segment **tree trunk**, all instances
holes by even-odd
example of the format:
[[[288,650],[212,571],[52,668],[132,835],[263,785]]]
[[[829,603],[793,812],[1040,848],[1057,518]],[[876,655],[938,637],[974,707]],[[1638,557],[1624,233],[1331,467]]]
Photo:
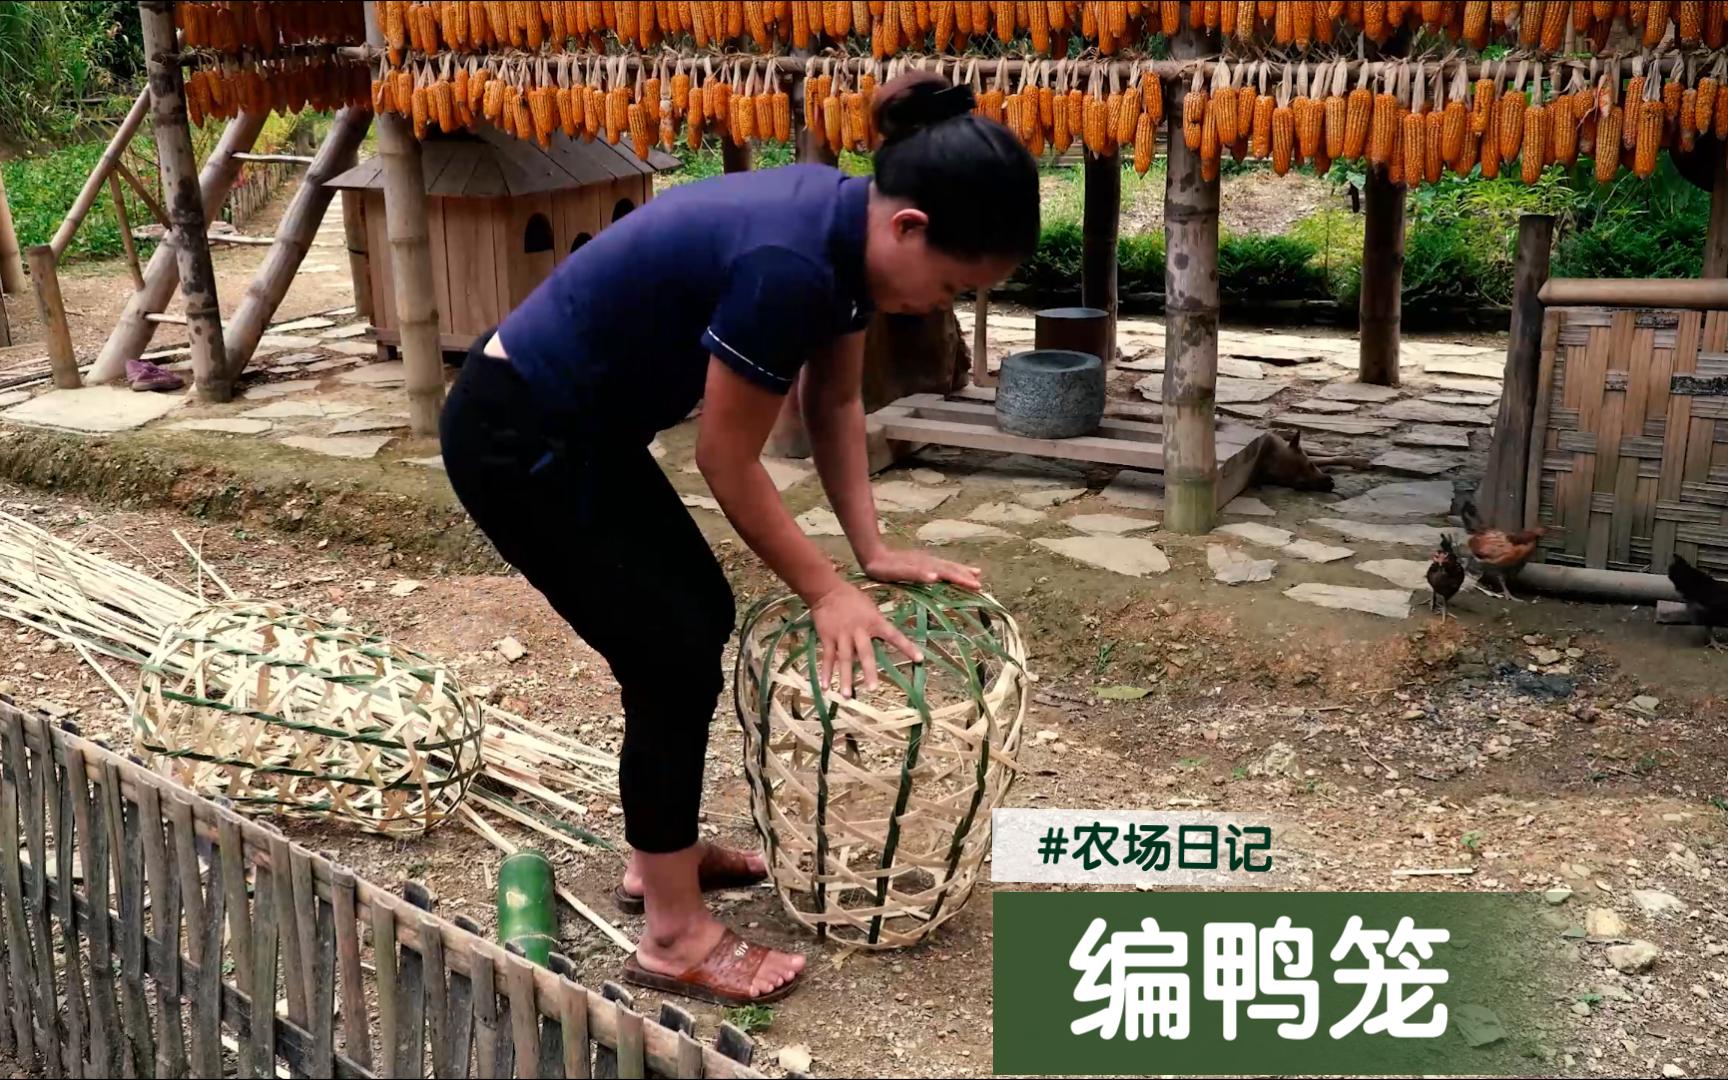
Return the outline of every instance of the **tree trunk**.
[[[407,119],[392,112],[377,116],[379,155],[383,162],[386,226],[400,335],[399,350],[404,363],[410,407],[411,430],[417,435],[436,435],[444,396],[443,366],[427,224],[428,216],[420,146]],[[377,5],[369,0],[366,9],[368,42],[379,47],[385,42],[378,21]]]
[[[179,66],[173,3],[166,0],[144,0],[140,4],[143,36],[153,108],[153,127],[170,217],[179,238],[177,257],[181,289],[186,308],[186,329],[190,341],[195,390],[205,401],[224,402],[232,399],[234,376],[226,361],[216,281],[207,238],[206,218],[186,109],[182,72]]]
[[[1107,373],[1115,364],[1115,329],[1118,307],[1118,250],[1121,195],[1121,163],[1119,154],[1113,153],[1100,158],[1087,150],[1084,155],[1084,183],[1082,241],[1082,305],[1107,312],[1109,317],[1108,354],[1101,357]]]
[[[1538,294],[1548,274],[1555,221],[1552,215],[1527,214],[1520,217],[1514,293],[1504,386],[1487,467],[1476,499],[1488,522],[1519,523],[1525,519],[1526,478],[1538,384],[1543,328],[1543,306]]]
[[[25,277],[20,248],[5,191],[4,180],[0,176],[0,293],[17,295],[25,288]]]
[[[124,375],[126,361],[137,358],[148,346],[157,325],[146,316],[166,310],[180,279],[178,262],[179,232],[171,227],[145,267],[145,286],[131,297],[86,379],[92,384],[108,382]],[[230,192],[242,163],[234,156],[251,148],[262,127],[267,115],[243,113],[231,120],[204,166],[199,181],[204,219],[214,218]]]
[[[373,118],[369,109],[351,107],[340,110],[276,230],[275,241],[263,264],[256,273],[239,308],[227,327],[226,349],[237,376],[251,358],[266,327],[288,291],[335,193],[326,183],[354,164],[357,150]]]
[[[44,244],[31,247],[28,254],[39,314],[55,387],[62,389],[76,389],[82,385],[57,275],[57,258],[51,245]]]
[[[1401,290],[1404,249],[1405,188],[1390,182],[1384,168],[1369,167],[1365,195],[1365,232],[1361,274],[1360,299],[1359,378],[1363,383],[1390,386],[1400,385]]]
[[[1728,278],[1728,140],[1721,140],[1715,150],[1710,209],[1706,237],[1702,278]]]
[[[1162,389],[1166,528],[1177,533],[1198,534],[1210,531],[1216,520],[1215,388],[1218,359],[1219,280],[1218,276],[1219,182],[1203,180],[1200,156],[1181,137],[1183,95],[1178,87],[1165,94],[1169,138],[1165,209],[1166,249],[1166,366]],[[1189,26],[1185,17],[1171,53],[1178,60],[1202,55],[1209,46],[1206,34]],[[1087,306],[1102,307],[1088,299]]]
[[[723,129],[719,135],[722,145],[723,172],[732,173],[750,171],[753,166],[753,147],[748,143],[738,146]]]

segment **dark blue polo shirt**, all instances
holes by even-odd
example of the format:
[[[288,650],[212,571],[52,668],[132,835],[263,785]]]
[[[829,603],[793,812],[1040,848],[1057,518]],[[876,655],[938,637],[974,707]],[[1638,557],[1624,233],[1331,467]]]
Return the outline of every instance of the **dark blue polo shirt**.
[[[817,164],[726,175],[673,188],[608,227],[566,259],[501,325],[500,333],[511,362],[550,407],[623,434],[648,436],[683,420],[702,398],[710,353],[760,387],[784,394],[811,352],[867,325],[872,310],[863,276],[869,182]]]

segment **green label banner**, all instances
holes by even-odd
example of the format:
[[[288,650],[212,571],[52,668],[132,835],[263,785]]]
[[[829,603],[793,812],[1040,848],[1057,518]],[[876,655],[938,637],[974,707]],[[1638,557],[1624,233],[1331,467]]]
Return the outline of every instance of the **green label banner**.
[[[997,1074],[1336,1074],[1497,1075],[1531,1071],[1536,1028],[1528,1022],[1538,1001],[1550,1000],[1545,982],[1558,941],[1539,920],[1540,901],[1511,894],[1221,892],[1199,893],[999,893],[994,894],[995,960],[994,1064]]]

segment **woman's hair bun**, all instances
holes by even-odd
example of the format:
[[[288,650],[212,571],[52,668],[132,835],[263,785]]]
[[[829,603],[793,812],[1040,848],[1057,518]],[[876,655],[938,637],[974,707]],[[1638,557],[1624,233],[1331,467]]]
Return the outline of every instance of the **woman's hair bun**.
[[[874,94],[876,126],[886,144],[894,142],[946,121],[972,113],[976,106],[976,99],[969,85],[951,85],[947,79],[930,72],[908,72],[878,88]]]

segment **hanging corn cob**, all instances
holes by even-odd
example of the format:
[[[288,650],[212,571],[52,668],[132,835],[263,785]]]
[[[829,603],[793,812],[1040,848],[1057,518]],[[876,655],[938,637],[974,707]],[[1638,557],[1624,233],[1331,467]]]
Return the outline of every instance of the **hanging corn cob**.
[[[1348,73],[1346,61],[1340,60],[1333,64],[1330,74],[1322,82],[1328,88],[1323,106],[1324,152],[1328,160],[1345,157],[1348,117]]]
[[[1207,109],[1208,115],[1216,115],[1216,129],[1223,142],[1234,143],[1237,139],[1239,124],[1237,113],[1237,94],[1232,73],[1224,61],[1220,60],[1214,69],[1212,80],[1212,88]],[[1148,75],[1148,81],[1157,82]]]
[[[1418,60],[1411,92],[1411,106],[1400,118],[1403,175],[1406,183],[1414,185],[1420,182],[1425,172],[1426,156],[1425,148],[1427,127],[1423,114],[1424,92],[1425,88],[1422,72],[1422,62]],[[1409,79],[1409,69],[1405,65],[1400,72],[1400,80]]]
[[[1183,99],[1183,128],[1184,142],[1189,150],[1198,151],[1202,143],[1204,121],[1207,113],[1208,98],[1202,87],[1202,72],[1196,67],[1191,87]],[[1089,146],[1091,133],[1088,129],[1088,142]]]
[[[1384,74],[1381,91],[1375,97],[1372,111],[1368,153],[1370,164],[1386,168],[1392,164],[1394,143],[1399,137],[1398,99],[1391,89],[1392,72],[1388,69]]]
[[[1526,109],[1522,124],[1521,163],[1521,176],[1525,184],[1536,184],[1547,164],[1550,147],[1549,125],[1550,117],[1543,102],[1541,81],[1539,74],[1531,103]]]
[[[1351,160],[1359,160],[1368,148],[1375,97],[1368,85],[1368,68],[1365,63],[1360,69],[1357,86],[1350,94],[1347,101],[1347,117],[1343,156]]]
[[[1300,66],[1298,76],[1298,91],[1300,96],[1293,108],[1296,125],[1297,151],[1301,160],[1312,160],[1323,153],[1324,107],[1320,100],[1305,60]]]
[[[1253,157],[1264,159],[1271,158],[1273,146],[1273,120],[1277,108],[1275,98],[1266,92],[1267,66],[1262,62],[1259,72],[1259,92],[1256,97],[1250,141],[1250,152]]]
[[[1521,61],[1513,88],[1501,97],[1499,103],[1499,152],[1502,159],[1509,160],[1519,153],[1522,145],[1524,116],[1529,104],[1529,94],[1523,89],[1528,70],[1528,61]]]
[[[1292,165],[1295,149],[1295,136],[1294,117],[1291,105],[1291,69],[1286,65],[1283,79],[1278,90],[1271,121],[1271,149],[1274,174],[1284,176]]]
[[[1637,116],[1634,172],[1641,179],[1648,179],[1655,171],[1660,147],[1662,143],[1664,122],[1663,106],[1656,92],[1655,84],[1653,80],[1646,85],[1645,98],[1640,102]]]

